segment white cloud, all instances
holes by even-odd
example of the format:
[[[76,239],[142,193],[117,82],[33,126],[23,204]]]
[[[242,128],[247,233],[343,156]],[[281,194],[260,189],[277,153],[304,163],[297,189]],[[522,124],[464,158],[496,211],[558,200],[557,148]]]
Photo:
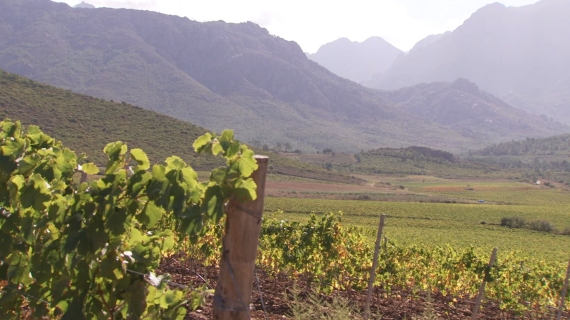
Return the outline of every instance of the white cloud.
[[[372,36],[380,36],[402,50],[408,50],[418,41],[431,34],[441,33],[454,29],[479,8],[495,1],[491,0],[386,0],[320,1],[295,0],[283,1],[249,0],[236,1],[232,0],[185,0],[86,0],[91,4],[101,7],[144,9],[182,16],[199,21],[223,20],[227,22],[237,22],[252,21],[267,29],[271,33],[286,39],[296,41],[306,52],[314,52],[323,44],[345,36],[354,41],[362,41]],[[501,0],[502,4],[520,6],[534,3],[539,0]],[[78,4],[79,0],[64,0],[71,5]]]

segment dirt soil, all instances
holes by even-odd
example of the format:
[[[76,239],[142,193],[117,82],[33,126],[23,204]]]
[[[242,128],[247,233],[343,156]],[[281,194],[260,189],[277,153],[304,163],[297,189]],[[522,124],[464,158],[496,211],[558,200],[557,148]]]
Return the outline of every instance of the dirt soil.
[[[435,294],[430,295],[422,294],[413,294],[407,290],[395,291],[385,299],[387,293],[376,287],[372,299],[371,314],[380,314],[382,320],[403,319],[471,319],[474,301]],[[257,283],[253,283],[251,319],[292,319],[289,306],[285,294],[290,292],[292,287],[306,288],[306,282],[302,279],[295,279],[283,274],[273,278],[260,270],[258,273],[260,289],[267,313],[265,315],[257,287]],[[199,262],[191,259],[184,259],[180,256],[175,255],[162,261],[160,270],[163,272],[171,274],[173,282],[185,285],[201,286],[206,282],[211,288],[215,288],[218,272],[217,267],[206,267]],[[477,319],[556,319],[555,309],[549,314],[534,314],[518,315],[513,312],[506,312],[499,309],[497,304],[491,301],[485,301]],[[351,290],[351,291],[336,291],[331,295],[323,298],[331,301],[333,296],[347,298],[353,306],[356,306],[362,315],[366,299],[366,291],[359,292]],[[212,319],[212,299],[208,298],[206,304],[197,310],[187,314],[186,319]],[[361,315],[355,315],[353,319],[361,319]],[[306,292],[301,291],[300,297],[306,296]],[[565,314],[562,319],[569,319],[569,315]]]

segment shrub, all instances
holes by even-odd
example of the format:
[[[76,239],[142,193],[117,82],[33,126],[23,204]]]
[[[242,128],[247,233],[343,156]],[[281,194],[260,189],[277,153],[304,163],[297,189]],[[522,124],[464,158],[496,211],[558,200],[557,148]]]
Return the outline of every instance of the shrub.
[[[540,231],[545,232],[552,232],[554,231],[554,227],[552,225],[549,221],[541,220],[536,220],[529,222],[528,228],[532,230]]]
[[[525,223],[526,225],[524,218],[516,217],[511,217],[509,218],[502,218],[501,221],[501,226],[512,228],[521,228],[525,227]]]

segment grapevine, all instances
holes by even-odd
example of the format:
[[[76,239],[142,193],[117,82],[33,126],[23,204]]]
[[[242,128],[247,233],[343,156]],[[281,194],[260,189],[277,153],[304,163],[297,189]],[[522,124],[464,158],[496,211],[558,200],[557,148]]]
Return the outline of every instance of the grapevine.
[[[110,143],[103,149],[109,160],[100,179],[89,182],[74,183],[76,173],[97,174],[99,170],[93,163],[81,163],[81,158],[35,126],[29,126],[24,133],[20,123],[4,120],[0,125],[0,244],[0,279],[9,283],[1,289],[0,312],[12,318],[20,318],[23,304],[30,309],[34,318],[45,317],[67,319],[122,319],[133,318],[156,319],[182,319],[186,312],[185,304],[195,309],[202,302],[206,292],[205,288],[170,290],[167,285],[168,275],[155,275],[162,256],[175,251],[177,241],[187,236],[194,242],[204,233],[204,225],[218,223],[224,214],[224,204],[232,195],[242,200],[256,199],[255,184],[249,176],[257,167],[252,151],[234,139],[232,131],[226,130],[219,136],[208,133],[197,139],[193,146],[197,152],[224,156],[227,166],[213,169],[208,182],[199,182],[195,171],[177,156],[169,157],[164,163],[151,166],[145,153],[139,149],[128,150],[127,145],[121,142]]]

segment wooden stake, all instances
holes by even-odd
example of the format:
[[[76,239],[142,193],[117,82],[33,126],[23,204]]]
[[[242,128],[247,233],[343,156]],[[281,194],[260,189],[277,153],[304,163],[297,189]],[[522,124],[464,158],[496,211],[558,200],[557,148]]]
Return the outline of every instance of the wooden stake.
[[[479,289],[471,319],[473,319],[471,320],[477,319],[477,314],[478,314],[481,302],[484,295],[485,287],[486,283],[486,279],[484,278],[482,283]],[[491,269],[493,265],[496,258],[498,248],[494,248],[488,265],[489,270]]]
[[[569,262],[565,280],[561,294],[560,302],[559,307],[557,314],[557,320],[560,320],[562,316],[563,308],[564,310],[565,301],[569,284],[570,274],[570,260]]]
[[[214,319],[224,320],[233,319],[250,319],[250,306],[254,275],[255,262],[261,229],[266,175],[269,157],[261,156],[255,156],[259,168],[251,176],[257,185],[257,200],[241,203],[235,199],[230,199],[226,208],[226,223],[225,234],[223,238],[223,249],[220,264],[220,270],[213,303],[213,313]]]
[[[375,279],[375,275],[378,259],[379,251],[381,243],[382,236],[385,218],[387,216],[383,213],[381,216],[377,233],[377,237],[376,241],[372,267],[370,271],[370,275],[369,279],[367,296],[364,315],[364,319],[368,320],[370,316],[370,309],[371,297],[374,283]]]

